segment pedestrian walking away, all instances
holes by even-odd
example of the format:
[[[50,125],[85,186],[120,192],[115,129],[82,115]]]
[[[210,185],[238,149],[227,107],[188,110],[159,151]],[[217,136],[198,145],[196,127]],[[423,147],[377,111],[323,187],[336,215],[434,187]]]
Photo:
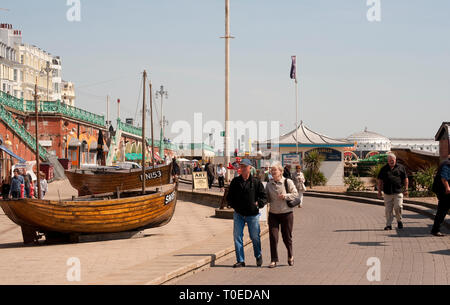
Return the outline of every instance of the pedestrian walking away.
[[[208,186],[210,190],[212,187],[213,182],[214,184],[215,175],[214,170],[215,172],[214,165],[210,162],[212,161],[208,161],[206,165],[205,164],[205,169],[207,173],[208,182]]]
[[[436,236],[445,236],[440,232],[440,228],[450,208],[450,185],[449,187],[450,179],[450,154],[447,160],[441,163],[434,180],[433,186],[433,190],[436,194],[438,199],[438,206],[433,225],[431,233]]]
[[[296,168],[296,172],[292,174],[292,179],[299,195],[300,201],[300,203],[298,207],[301,208],[303,207],[303,200],[304,196],[303,195],[306,190],[305,182],[306,180],[301,170],[301,166],[297,164]]]
[[[292,165],[286,165],[284,168],[283,173],[283,177],[286,178],[291,179],[292,181],[291,166]]]
[[[409,182],[406,170],[403,165],[397,163],[396,156],[391,152],[388,156],[388,164],[381,169],[377,178],[378,196],[381,200],[383,197],[382,192],[384,192],[384,198],[386,222],[385,230],[392,230],[392,223],[394,216],[394,210],[398,225],[398,229],[402,229],[403,227],[402,217],[403,201],[404,196],[408,196],[408,184]]]
[[[251,162],[245,158],[240,164],[240,168],[241,174],[237,177],[233,179],[230,185],[227,197],[228,204],[234,209],[234,226],[233,233],[237,263],[232,267],[245,267],[245,261],[243,239],[243,231],[246,223],[248,226],[249,234],[253,244],[253,248],[257,266],[261,267],[263,262],[262,258],[260,234],[260,225],[259,221],[260,215],[259,209],[264,207],[267,202],[267,196],[263,184],[258,178],[254,177],[250,174],[251,170]]]
[[[293,181],[290,179],[283,177],[283,168],[280,162],[274,162],[271,167],[271,173],[273,178],[267,183],[266,187],[267,199],[269,207],[269,220],[268,218],[270,243],[271,261],[269,268],[275,268],[279,260],[277,248],[280,226],[283,241],[287,249],[288,255],[288,263],[291,267],[294,263],[294,259],[292,241],[292,235],[294,219],[293,208],[289,207],[286,200],[293,200],[299,196]]]

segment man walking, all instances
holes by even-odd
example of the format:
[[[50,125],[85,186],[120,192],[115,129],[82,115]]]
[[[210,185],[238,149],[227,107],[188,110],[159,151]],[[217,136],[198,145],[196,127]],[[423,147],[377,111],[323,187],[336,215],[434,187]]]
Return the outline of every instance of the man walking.
[[[247,223],[250,237],[253,244],[254,255],[256,259],[257,266],[261,267],[263,262],[262,257],[260,235],[259,212],[259,208],[263,208],[267,202],[267,196],[263,185],[261,181],[255,177],[251,175],[251,161],[245,158],[240,164],[241,175],[233,179],[230,185],[227,200],[230,206],[235,210],[234,215],[234,230],[233,232],[237,263],[233,266],[234,268],[245,267],[245,261],[243,239],[243,232],[245,224]]]
[[[215,175],[214,170],[215,172],[214,166],[211,162],[210,159],[205,166],[205,169],[207,173],[208,185],[209,189],[211,189],[215,178]]]
[[[398,224],[398,230],[403,228],[402,218],[403,196],[408,196],[408,178],[405,167],[397,163],[395,154],[390,153],[388,156],[388,164],[381,169],[378,178],[378,197],[382,200],[382,190],[384,193],[384,198],[386,221],[386,226],[384,230],[392,230],[393,212],[394,210]]]
[[[436,194],[438,198],[438,206],[437,211],[431,233],[432,234],[440,237],[445,235],[440,232],[441,223],[442,224],[450,208],[450,188],[449,184],[450,180],[450,154],[447,160],[443,162],[440,166],[436,175],[435,180],[433,184],[433,190]]]

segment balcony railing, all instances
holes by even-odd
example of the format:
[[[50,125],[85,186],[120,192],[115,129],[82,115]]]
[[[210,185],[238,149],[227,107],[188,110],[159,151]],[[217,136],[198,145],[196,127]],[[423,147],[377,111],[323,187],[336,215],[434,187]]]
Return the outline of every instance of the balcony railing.
[[[63,103],[59,101],[43,101],[39,102],[39,112],[44,113],[62,114],[62,115],[82,121],[102,126],[105,127],[105,121],[104,117]],[[35,112],[35,101],[25,101],[10,95],[4,92],[0,91],[0,104],[4,105],[19,111],[24,112]]]
[[[123,123],[122,123],[120,119],[121,118],[117,119],[117,129],[119,129],[125,132],[138,136],[142,137],[142,129],[129,124]]]
[[[58,100],[59,101],[45,101],[39,102],[39,112],[44,113],[62,114],[68,117],[83,121],[102,126],[105,126],[105,121],[104,116],[97,115],[87,111],[62,103]],[[26,112],[35,112],[35,101],[26,101]]]

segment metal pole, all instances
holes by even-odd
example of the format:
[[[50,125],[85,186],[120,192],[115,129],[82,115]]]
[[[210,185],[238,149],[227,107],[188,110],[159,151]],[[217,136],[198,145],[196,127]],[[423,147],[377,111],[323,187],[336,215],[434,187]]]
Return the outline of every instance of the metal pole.
[[[161,158],[163,159],[164,157],[163,137],[163,130],[164,126],[163,115],[163,104],[164,88],[165,87],[161,86],[160,94],[161,98],[161,117],[160,121],[161,123],[160,140],[160,144],[159,153]]]
[[[225,0],[225,13],[226,17],[225,24],[225,32],[226,30],[225,37],[225,63],[226,67],[225,76],[225,131],[224,148],[225,162],[227,167],[230,161],[229,142],[230,141],[229,136],[230,131],[229,128],[229,86],[229,82],[230,74],[229,76],[230,60],[230,47],[229,43],[230,35],[229,10],[229,0]],[[229,182],[229,171],[227,171],[227,176],[226,178]]]
[[[37,175],[37,179],[38,193],[37,198],[41,200],[41,195],[40,174],[40,164],[39,149],[38,128],[38,102],[37,81],[38,81],[36,76],[35,93],[34,97],[35,105],[35,116],[36,126],[35,130],[36,148],[36,157]]]
[[[108,127],[109,123],[109,95],[107,95],[107,119],[106,124]]]
[[[147,73],[144,69],[143,82],[143,104],[142,125],[142,178],[142,191],[144,196],[145,194],[145,187],[146,183],[145,170],[145,165],[146,149],[145,130],[146,124],[145,126],[146,112],[146,85]]]
[[[153,97],[152,99],[153,93],[152,89],[152,85],[151,81],[149,85],[150,87],[150,106],[151,124],[151,129],[152,147],[151,149],[152,153],[152,166],[154,169],[155,164],[154,163],[154,138],[153,113]]]
[[[298,127],[299,129],[298,120],[298,83],[296,78],[295,82],[296,96],[296,151],[297,155],[299,154],[298,137]]]

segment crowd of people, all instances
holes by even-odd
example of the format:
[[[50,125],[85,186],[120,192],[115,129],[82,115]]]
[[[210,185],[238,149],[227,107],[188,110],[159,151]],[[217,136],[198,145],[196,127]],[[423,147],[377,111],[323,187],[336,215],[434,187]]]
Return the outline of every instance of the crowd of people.
[[[277,248],[280,229],[282,238],[287,250],[288,256],[287,262],[291,267],[294,263],[294,256],[292,244],[292,236],[294,220],[294,206],[289,203],[298,200],[298,207],[302,207],[303,201],[303,194],[306,190],[305,183],[305,178],[301,170],[301,166],[297,166],[293,174],[289,165],[283,168],[280,162],[275,162],[271,165],[269,173],[262,179],[253,174],[253,169],[251,161],[246,159],[239,162],[239,175],[234,178],[230,184],[228,193],[226,198],[230,207],[234,208],[234,229],[233,234],[237,261],[233,268],[245,267],[243,239],[244,224],[248,225],[249,233],[252,243],[257,266],[262,266],[262,262],[259,219],[261,208],[268,204],[269,210],[268,221],[271,261],[268,268],[275,268],[279,260]],[[395,215],[397,222],[397,228],[401,230],[405,227],[402,221],[403,198],[408,195],[409,180],[405,167],[397,162],[395,154],[389,153],[388,158],[388,163],[381,169],[377,178],[378,197],[384,200],[386,224],[384,230],[392,230],[392,223]],[[434,236],[446,236],[439,231],[446,215],[450,209],[450,155],[440,166],[434,179],[433,190],[438,199],[438,206],[431,232]],[[265,187],[261,181],[268,181]]]
[[[33,198],[38,198],[37,194],[38,190],[37,181],[33,181],[33,179],[30,174],[20,170],[21,169],[16,168],[13,172],[13,177],[7,177],[2,179],[1,191],[1,195],[4,200],[10,199]],[[42,199],[44,198],[48,190],[48,184],[46,179],[46,175],[42,172],[40,172],[41,198]]]

